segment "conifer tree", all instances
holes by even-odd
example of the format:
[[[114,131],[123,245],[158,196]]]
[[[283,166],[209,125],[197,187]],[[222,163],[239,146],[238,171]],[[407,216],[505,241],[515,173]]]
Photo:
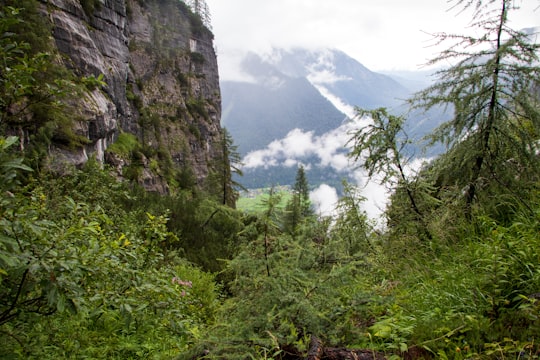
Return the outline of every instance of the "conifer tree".
[[[264,255],[266,271],[268,277],[272,276],[271,275],[269,257],[270,253],[271,243],[277,233],[279,233],[277,224],[276,223],[276,219],[278,212],[278,205],[281,200],[281,195],[276,193],[273,186],[270,190],[269,195],[267,200],[263,201],[263,205],[265,206],[265,210],[263,216],[263,225],[262,234],[264,245]]]
[[[392,115],[384,108],[372,110],[365,110],[357,108],[357,117],[369,119],[369,123],[352,134],[350,141],[353,146],[349,156],[355,161],[360,161],[360,166],[367,170],[369,178],[380,176],[379,182],[383,185],[389,186],[405,191],[408,212],[412,212],[414,221],[419,223],[418,232],[423,239],[431,240],[432,236],[428,229],[425,217],[418,200],[419,197],[427,198],[426,184],[420,183],[406,174],[406,167],[409,159],[404,152],[404,148],[411,142],[403,129],[404,117]]]
[[[440,186],[457,186],[462,189],[466,213],[470,215],[471,206],[489,186],[495,184],[511,192],[515,191],[516,179],[527,169],[533,169],[533,177],[537,178],[538,161],[535,152],[540,126],[540,112],[538,93],[534,90],[540,80],[540,71],[538,53],[540,45],[532,42],[528,33],[509,28],[509,14],[518,8],[514,0],[454,0],[454,8],[473,11],[472,27],[476,30],[475,35],[458,35],[443,33],[434,34],[439,43],[451,42],[450,46],[427,64],[453,64],[436,73],[437,82],[414,96],[411,102],[414,107],[428,109],[442,105],[453,108],[453,118],[438,128],[431,136],[433,143],[444,142],[453,156],[439,163],[441,174],[458,168],[459,176],[445,177],[453,179],[453,183],[445,183]]]
[[[240,168],[241,164],[241,157],[233,140],[227,129],[223,127],[220,142],[221,154],[215,160],[213,165],[214,169],[207,181],[208,192],[219,196],[219,200],[222,204],[234,208],[238,195],[238,189],[245,189],[241,184],[234,180],[233,175],[242,176],[243,174]]]
[[[211,29],[211,17],[209,8],[205,0],[187,0],[188,5],[191,7],[192,11],[200,17],[203,23],[207,28]]]
[[[304,167],[300,166],[297,171],[292,197],[286,206],[285,230],[293,235],[299,224],[306,218],[313,214],[311,203],[309,199],[309,185],[305,173]]]
[[[353,256],[359,251],[366,253],[375,249],[369,236],[370,229],[368,217],[365,211],[361,209],[361,203],[367,199],[360,194],[357,187],[352,185],[343,180],[343,195],[340,199],[337,205],[338,215],[335,220],[335,223],[332,230],[332,234],[338,237],[344,242],[345,254],[349,256]]]

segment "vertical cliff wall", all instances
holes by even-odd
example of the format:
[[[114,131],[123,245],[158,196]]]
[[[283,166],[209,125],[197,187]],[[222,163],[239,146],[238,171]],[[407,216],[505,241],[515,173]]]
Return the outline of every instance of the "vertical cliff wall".
[[[67,161],[78,164],[84,163],[92,154],[100,161],[114,165],[120,174],[140,182],[149,190],[166,192],[171,182],[182,182],[177,171],[192,174],[193,180],[201,184],[209,173],[209,165],[221,156],[220,139],[220,125],[221,105],[217,61],[213,46],[213,35],[181,0],[40,0],[42,10],[52,23],[52,37],[65,65],[79,76],[92,76],[98,79],[102,76],[106,86],[99,86],[76,98],[76,133],[88,138],[88,144],[76,150],[56,148],[52,155],[55,161]]]

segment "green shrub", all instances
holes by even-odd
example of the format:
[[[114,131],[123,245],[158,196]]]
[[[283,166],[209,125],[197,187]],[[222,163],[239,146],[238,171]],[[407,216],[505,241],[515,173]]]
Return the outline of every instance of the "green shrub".
[[[193,63],[198,64],[204,64],[205,60],[204,55],[198,52],[191,52],[190,54],[190,58]]]
[[[100,0],[80,0],[81,5],[87,16],[92,17],[94,13],[95,10],[99,10],[101,6],[101,4]]]
[[[145,212],[145,208],[129,209],[122,207],[133,195],[124,184],[118,183],[96,164],[90,163],[85,171],[76,170],[62,177],[46,176],[20,190],[15,182],[1,181],[2,190],[9,191],[13,195],[0,201],[0,280],[2,284],[0,292],[0,357],[53,359],[64,358],[172,358],[188,349],[208,325],[212,324],[220,301],[220,287],[216,285],[213,275],[202,271],[179,257],[176,251],[166,248],[180,241],[178,237],[167,229],[168,219],[166,214],[154,215]],[[15,143],[11,138],[5,146],[0,147],[0,169],[4,170],[1,177],[14,179],[17,169],[28,170],[21,162],[4,157],[4,149]]]
[[[417,254],[406,257],[407,267],[399,267],[402,293],[398,299],[399,306],[416,319],[414,331],[403,335],[403,343],[410,347],[414,345],[427,349],[435,355],[451,357],[459,349],[463,356],[478,354],[494,354],[494,349],[498,349],[503,354],[509,355],[520,346],[528,346],[537,341],[540,330],[540,319],[533,313],[539,309],[533,298],[540,291],[540,238],[538,231],[540,227],[538,220],[525,213],[515,219],[511,226],[503,226],[488,218],[478,217],[473,225],[466,225],[469,231],[459,231],[469,236],[461,239],[459,244],[439,246],[436,253],[417,250]],[[400,324],[400,317],[394,313],[376,323],[379,328],[387,323]]]
[[[107,150],[108,151],[118,155],[125,159],[129,158],[134,151],[140,148],[140,143],[138,139],[135,135],[128,133],[123,132],[118,135],[117,140],[108,147]]]
[[[212,330],[205,346],[209,347],[211,356],[217,358],[240,359],[250,357],[257,358],[265,354],[279,357],[284,351],[296,353],[300,356],[306,356],[311,335],[321,337],[328,346],[367,343],[367,323],[361,326],[357,324],[360,319],[370,316],[365,299],[371,299],[373,307],[380,304],[380,297],[369,290],[368,282],[357,270],[363,266],[364,262],[341,251],[343,246],[337,238],[326,238],[328,223],[305,225],[317,229],[303,233],[299,231],[295,239],[281,234],[271,214],[276,208],[268,208],[266,213],[256,220],[252,220],[243,230],[244,241],[237,256],[228,263],[233,281],[228,285],[233,297],[226,300],[220,314],[217,328]]]
[[[192,98],[191,98],[186,102],[186,106],[189,112],[194,118],[196,120],[201,117],[208,121],[209,119],[209,115],[206,109],[206,103],[205,99],[201,98],[196,99]]]

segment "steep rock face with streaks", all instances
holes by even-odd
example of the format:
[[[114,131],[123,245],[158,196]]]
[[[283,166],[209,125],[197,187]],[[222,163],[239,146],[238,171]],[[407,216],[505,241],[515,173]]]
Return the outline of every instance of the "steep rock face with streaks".
[[[98,86],[73,100],[77,111],[74,132],[88,140],[85,145],[72,150],[54,146],[51,152],[52,163],[68,162],[78,165],[85,163],[92,156],[115,167],[119,175],[140,182],[147,190],[166,193],[171,182],[179,183],[179,173],[189,174],[190,180],[201,185],[211,169],[211,164],[221,156],[220,137],[221,103],[217,62],[213,44],[213,34],[183,2],[176,0],[41,0],[41,10],[52,22],[52,38],[65,66],[77,75],[102,79],[107,85]],[[127,137],[129,145],[115,146],[114,142],[126,142]]]

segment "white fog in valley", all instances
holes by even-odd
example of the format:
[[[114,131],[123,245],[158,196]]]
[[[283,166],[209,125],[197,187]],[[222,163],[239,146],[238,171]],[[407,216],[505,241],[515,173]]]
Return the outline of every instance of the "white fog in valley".
[[[364,170],[359,168],[347,155],[350,146],[349,141],[351,136],[351,132],[365,125],[368,120],[355,118],[332,131],[316,137],[311,131],[306,132],[299,129],[292,130],[285,138],[274,141],[266,148],[249,153],[243,160],[245,169],[262,167],[267,169],[276,166],[296,167],[302,164],[308,171],[313,166],[329,167],[333,171],[346,177],[353,178],[358,186],[362,189],[361,193],[367,199],[363,204],[365,210],[370,218],[377,220],[385,208],[388,195],[388,190],[385,185],[380,184],[379,177],[369,180]],[[311,192],[310,198],[318,214],[323,215],[332,215],[339,198],[336,189],[326,184],[322,184]],[[419,168],[426,159],[418,158],[408,164],[406,169],[409,174]],[[305,159],[314,157],[318,160],[314,163],[307,164]]]

